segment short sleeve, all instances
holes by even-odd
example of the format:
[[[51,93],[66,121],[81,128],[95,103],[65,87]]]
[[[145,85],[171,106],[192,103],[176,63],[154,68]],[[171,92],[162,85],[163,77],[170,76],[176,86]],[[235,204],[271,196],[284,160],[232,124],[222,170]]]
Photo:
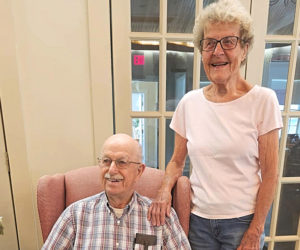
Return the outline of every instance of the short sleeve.
[[[190,250],[191,248],[188,240],[181,226],[178,218],[174,209],[172,207],[170,217],[166,218],[166,222],[163,226],[163,249],[171,249],[186,250]]]
[[[278,100],[274,91],[269,89],[268,89],[264,104],[260,107],[258,126],[258,136],[260,136],[269,132],[275,129],[279,129],[283,127],[281,114],[279,106]]]
[[[57,249],[73,249],[73,245],[75,234],[75,232],[72,221],[72,210],[71,212],[72,205],[65,209],[64,211],[54,225],[47,239],[42,248],[42,250]]]
[[[183,98],[179,103],[172,117],[171,123],[170,124],[170,128],[172,129],[181,136],[185,138],[186,138],[186,134],[185,111],[185,98]]]

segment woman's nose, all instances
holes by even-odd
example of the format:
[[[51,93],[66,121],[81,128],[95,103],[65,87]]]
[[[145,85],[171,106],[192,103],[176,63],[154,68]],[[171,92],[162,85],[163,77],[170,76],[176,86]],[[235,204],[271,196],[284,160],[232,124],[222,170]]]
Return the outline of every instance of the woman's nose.
[[[214,48],[213,54],[217,55],[224,54],[224,51],[222,47],[220,42],[219,41],[216,45],[215,50]]]

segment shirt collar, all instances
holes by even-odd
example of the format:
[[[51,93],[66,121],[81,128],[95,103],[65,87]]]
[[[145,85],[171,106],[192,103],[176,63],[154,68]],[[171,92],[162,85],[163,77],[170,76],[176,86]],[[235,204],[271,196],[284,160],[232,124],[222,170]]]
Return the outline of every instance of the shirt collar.
[[[134,192],[131,199],[129,203],[125,206],[123,214],[130,214],[136,203],[137,198],[137,194],[134,190]],[[104,192],[105,193],[104,198],[104,204],[106,204],[106,207],[110,213],[114,211],[113,210],[110,204],[109,203],[106,193]]]

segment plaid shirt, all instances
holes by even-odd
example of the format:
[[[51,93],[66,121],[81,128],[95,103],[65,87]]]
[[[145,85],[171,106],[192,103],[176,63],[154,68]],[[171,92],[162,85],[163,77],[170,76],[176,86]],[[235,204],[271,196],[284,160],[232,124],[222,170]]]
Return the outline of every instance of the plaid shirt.
[[[143,246],[134,242],[137,233],[157,236],[157,245],[148,247],[148,249],[191,249],[186,236],[180,225],[177,215],[173,209],[169,218],[167,216],[165,225],[157,227],[152,225],[147,219],[147,213],[151,200],[134,192],[132,200],[125,208],[121,217],[117,218],[113,210],[109,205],[105,192],[101,193],[76,202],[70,205],[62,214],[53,227],[42,249],[105,249],[109,250],[126,249],[145,249]]]

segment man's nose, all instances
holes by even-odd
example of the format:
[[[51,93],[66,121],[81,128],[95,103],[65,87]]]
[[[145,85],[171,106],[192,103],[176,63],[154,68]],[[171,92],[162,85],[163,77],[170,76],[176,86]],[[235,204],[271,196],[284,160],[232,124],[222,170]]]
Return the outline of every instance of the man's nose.
[[[114,161],[112,161],[109,167],[108,172],[113,172],[111,173],[115,172],[118,172],[118,168],[116,162]]]

